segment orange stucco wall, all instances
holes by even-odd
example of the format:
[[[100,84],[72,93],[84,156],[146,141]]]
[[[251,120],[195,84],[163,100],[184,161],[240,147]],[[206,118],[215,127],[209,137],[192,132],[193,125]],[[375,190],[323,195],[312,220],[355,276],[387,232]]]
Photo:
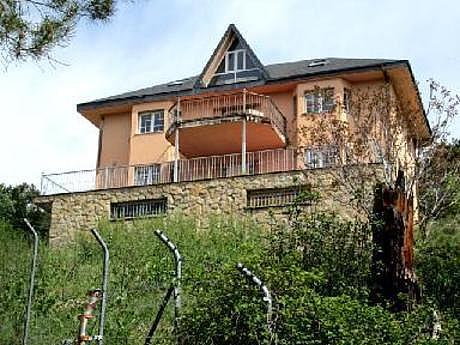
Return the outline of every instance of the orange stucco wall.
[[[120,114],[112,114],[105,116],[101,126],[102,133],[99,164],[98,168],[112,167],[119,166],[124,166],[128,165],[129,161],[130,136],[131,134],[131,113],[122,113]]]
[[[167,129],[169,121],[168,114],[168,109],[172,106],[173,102],[153,102],[133,106],[131,117],[131,134],[130,157],[129,161],[130,165],[142,164],[146,164],[154,162],[165,162],[173,159],[174,150],[172,145],[166,140],[164,133]],[[139,113],[144,111],[155,110],[159,110],[164,109],[164,129],[163,133],[153,133],[141,134],[138,132],[139,128]]]
[[[286,91],[284,92],[272,93],[268,93],[268,94],[286,119],[286,123],[288,143],[289,146],[296,145],[297,135],[297,114],[294,113],[294,98],[295,94],[291,91]]]
[[[104,117],[99,167],[106,167],[128,165],[150,164],[170,161],[174,160],[174,148],[166,138],[164,133],[169,126],[168,111],[173,104],[173,100],[132,105],[131,113],[113,114]],[[286,119],[288,147],[301,147],[319,143],[312,142],[311,138],[306,135],[304,129],[315,125],[320,117],[325,118],[325,114],[307,114],[305,107],[305,93],[316,88],[334,88],[334,96],[338,105],[343,104],[343,96],[344,88],[360,91],[367,90],[372,93],[384,84],[384,80],[351,83],[341,78],[330,78],[299,83],[288,88],[280,89],[274,89],[267,93],[282,113]],[[212,148],[216,149],[222,146],[209,144],[226,141],[218,139],[228,135],[234,136],[236,144],[227,153],[234,152],[240,145],[241,138],[239,128],[236,132],[226,131],[203,132],[198,136],[192,137],[194,146],[198,142],[209,142],[202,154],[193,154],[194,157],[212,155]],[[164,132],[143,134],[138,133],[139,112],[164,109]],[[394,138],[402,148],[400,159],[402,165],[409,166],[411,162],[411,149],[410,134],[402,124]],[[373,131],[377,139],[383,141],[382,134],[389,119],[383,118],[380,114],[375,114]],[[332,114],[328,115],[346,122],[351,127],[355,125],[355,119],[352,114],[347,114],[340,105]],[[392,99],[397,99],[393,88],[389,88]],[[251,138],[248,136],[248,151],[251,151]],[[255,135],[251,129],[249,125],[248,135]],[[258,140],[263,140],[263,135],[257,135]],[[401,115],[393,114],[392,116],[396,118]],[[183,137],[185,145],[187,137]],[[223,147],[219,149],[224,153]]]

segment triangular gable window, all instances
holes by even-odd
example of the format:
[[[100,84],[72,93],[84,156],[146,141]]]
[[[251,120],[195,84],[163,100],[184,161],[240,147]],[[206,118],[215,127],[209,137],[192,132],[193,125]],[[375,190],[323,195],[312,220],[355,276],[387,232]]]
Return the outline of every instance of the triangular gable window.
[[[265,71],[263,66],[257,58],[254,53],[245,41],[234,25],[230,25],[214,52],[203,71],[198,80],[197,86],[200,87],[216,86],[241,82],[256,81],[261,79],[265,79]]]

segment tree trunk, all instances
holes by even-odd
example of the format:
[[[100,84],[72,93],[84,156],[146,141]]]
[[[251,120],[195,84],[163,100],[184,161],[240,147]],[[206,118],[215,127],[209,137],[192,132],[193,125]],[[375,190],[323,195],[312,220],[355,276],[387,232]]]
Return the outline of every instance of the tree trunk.
[[[404,190],[404,176],[400,174],[394,188],[387,187],[382,184],[378,185],[375,190],[373,229],[373,240],[374,246],[372,266],[372,283],[371,300],[376,303],[389,303],[391,309],[397,311],[410,309],[411,305],[420,299],[420,290],[414,268],[413,208],[412,198],[407,199]]]

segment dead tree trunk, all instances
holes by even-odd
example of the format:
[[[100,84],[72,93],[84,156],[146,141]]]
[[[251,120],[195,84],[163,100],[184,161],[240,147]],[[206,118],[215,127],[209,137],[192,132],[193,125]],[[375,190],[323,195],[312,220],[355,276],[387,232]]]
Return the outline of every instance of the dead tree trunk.
[[[371,300],[376,303],[389,303],[391,309],[396,311],[409,309],[420,298],[420,290],[414,268],[413,203],[411,198],[406,198],[404,183],[404,176],[399,174],[395,189],[387,187],[382,184],[378,185],[375,190],[373,229],[373,242],[374,246],[372,266],[372,281]]]

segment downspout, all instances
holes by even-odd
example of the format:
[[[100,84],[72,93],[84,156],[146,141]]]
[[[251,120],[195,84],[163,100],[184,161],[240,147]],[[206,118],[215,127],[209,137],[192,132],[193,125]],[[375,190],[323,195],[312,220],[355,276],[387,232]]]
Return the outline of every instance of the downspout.
[[[179,166],[178,168],[179,160],[179,132],[180,112],[180,97],[178,97],[177,106],[177,108],[174,121],[175,121],[175,136],[174,167],[173,178],[173,182],[178,182]]]
[[[247,146],[246,148],[247,140],[247,124],[246,107],[247,93],[247,89],[243,89],[243,112],[242,133],[242,143],[241,147],[242,159],[242,165],[241,163],[242,172],[241,170],[242,175],[246,175],[246,154]]]
[[[104,115],[103,117],[102,115],[101,120],[99,127],[99,131],[98,146],[97,159],[96,168],[98,169],[100,166],[101,157],[102,147],[103,129],[104,123]]]

